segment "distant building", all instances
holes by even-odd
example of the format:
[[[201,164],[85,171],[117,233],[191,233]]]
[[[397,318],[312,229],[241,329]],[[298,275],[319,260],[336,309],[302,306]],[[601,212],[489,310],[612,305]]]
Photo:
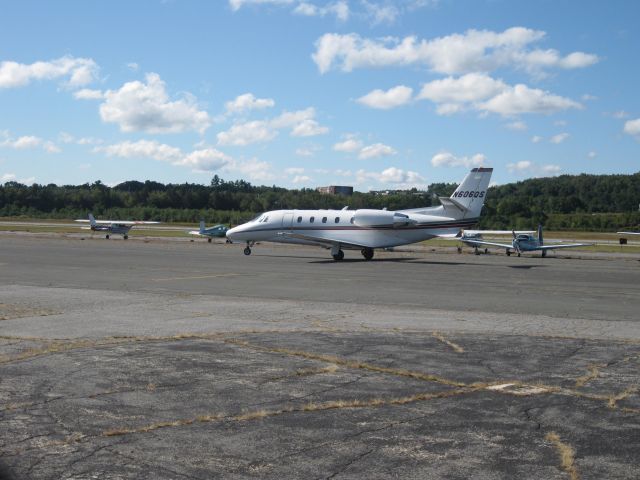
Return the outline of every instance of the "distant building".
[[[342,195],[351,196],[353,193],[353,186],[336,186],[332,185],[332,186],[321,187],[317,187],[316,190],[321,193],[335,195],[339,194]]]

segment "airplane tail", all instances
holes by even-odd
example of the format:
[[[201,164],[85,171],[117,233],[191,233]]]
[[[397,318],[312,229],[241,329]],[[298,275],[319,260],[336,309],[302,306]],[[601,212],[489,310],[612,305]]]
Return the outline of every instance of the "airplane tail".
[[[96,222],[95,218],[92,213],[89,213],[88,215],[90,223],[90,224],[93,228],[96,224]]]
[[[457,218],[479,218],[485,199],[493,169],[480,167],[471,170],[449,198],[440,198],[441,204]]]
[[[204,233],[206,226],[205,228],[205,223],[204,219],[201,219],[200,222],[200,232],[201,234]]]
[[[542,224],[539,224],[538,227],[538,242],[541,247],[543,244],[543,229]]]

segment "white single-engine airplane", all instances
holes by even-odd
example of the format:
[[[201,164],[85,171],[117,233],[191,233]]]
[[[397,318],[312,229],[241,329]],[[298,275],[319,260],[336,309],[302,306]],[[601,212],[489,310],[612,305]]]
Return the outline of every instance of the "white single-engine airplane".
[[[616,232],[617,234],[632,235],[640,235],[640,232],[624,231],[619,231],[621,232]]]
[[[571,248],[585,246],[591,246],[592,244],[575,243],[573,244],[558,244],[544,245],[543,238],[542,225],[538,226],[537,238],[527,233],[522,233],[518,234],[512,230],[513,241],[509,244],[480,240],[466,239],[464,243],[475,246],[493,246],[505,248],[507,256],[510,256],[513,249],[520,258],[522,252],[541,251],[541,256],[545,257],[548,250],[564,248]]]
[[[188,233],[191,235],[201,236],[208,237],[208,242],[211,243],[213,238],[225,237],[226,233],[229,229],[227,226],[220,224],[207,228],[206,228],[204,220],[200,220],[199,230],[189,231]],[[228,238],[226,242],[229,242]]]
[[[250,255],[252,246],[258,241],[267,241],[321,246],[330,249],[334,260],[339,261],[344,258],[343,249],[358,249],[367,261],[373,258],[375,248],[386,248],[413,243],[437,237],[452,237],[458,235],[461,229],[470,227],[478,222],[493,168],[473,168],[451,196],[440,198],[440,206],[419,208],[395,211],[368,209],[348,210],[348,206],[341,210],[281,210],[266,212],[249,222],[230,229],[226,235],[232,241],[246,242],[245,255]]]
[[[90,227],[80,227],[84,229],[89,229],[93,231],[105,232],[105,238],[109,239],[111,234],[121,234],[125,240],[128,239],[129,230],[135,225],[146,224],[156,224],[161,223],[156,221],[132,221],[110,220],[96,220],[91,212],[89,214],[89,219],[77,219],[76,222],[86,222],[90,223]]]

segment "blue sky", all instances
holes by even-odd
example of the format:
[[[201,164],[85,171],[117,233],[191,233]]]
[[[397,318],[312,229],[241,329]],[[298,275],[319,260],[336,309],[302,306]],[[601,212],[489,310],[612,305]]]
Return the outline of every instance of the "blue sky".
[[[418,187],[441,181],[459,181],[471,166],[493,166],[495,183],[567,173],[632,173],[640,171],[640,121],[639,2],[623,1],[409,0],[382,1],[348,0],[218,0],[62,1],[2,1],[0,20],[0,182],[77,184],[99,180],[111,185],[126,180],[209,183],[212,176],[297,188],[334,184],[354,185],[358,190]]]

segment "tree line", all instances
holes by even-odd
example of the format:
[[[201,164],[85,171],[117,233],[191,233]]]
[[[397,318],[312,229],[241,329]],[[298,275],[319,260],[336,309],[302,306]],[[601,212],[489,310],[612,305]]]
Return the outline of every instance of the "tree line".
[[[152,181],[127,181],[110,188],[99,181],[91,184],[58,186],[54,184],[26,186],[16,182],[8,182],[0,186],[0,217],[58,218],[64,219],[85,217],[90,210],[97,216],[119,219],[157,220],[165,222],[196,222],[202,217],[209,223],[241,223],[264,211],[280,209],[349,208],[386,208],[393,210],[438,205],[438,196],[449,196],[457,186],[452,183],[433,183],[426,191],[410,190],[390,193],[386,195],[356,192],[351,196],[321,194],[312,189],[291,190],[275,186],[255,186],[243,180],[226,181],[216,175],[209,185],[193,184],[164,184]],[[602,231],[637,225],[640,221],[638,210],[640,201],[640,172],[632,175],[564,175],[556,177],[530,179],[515,183],[490,187],[480,223],[480,228],[530,228],[541,222],[548,229],[572,229]]]

